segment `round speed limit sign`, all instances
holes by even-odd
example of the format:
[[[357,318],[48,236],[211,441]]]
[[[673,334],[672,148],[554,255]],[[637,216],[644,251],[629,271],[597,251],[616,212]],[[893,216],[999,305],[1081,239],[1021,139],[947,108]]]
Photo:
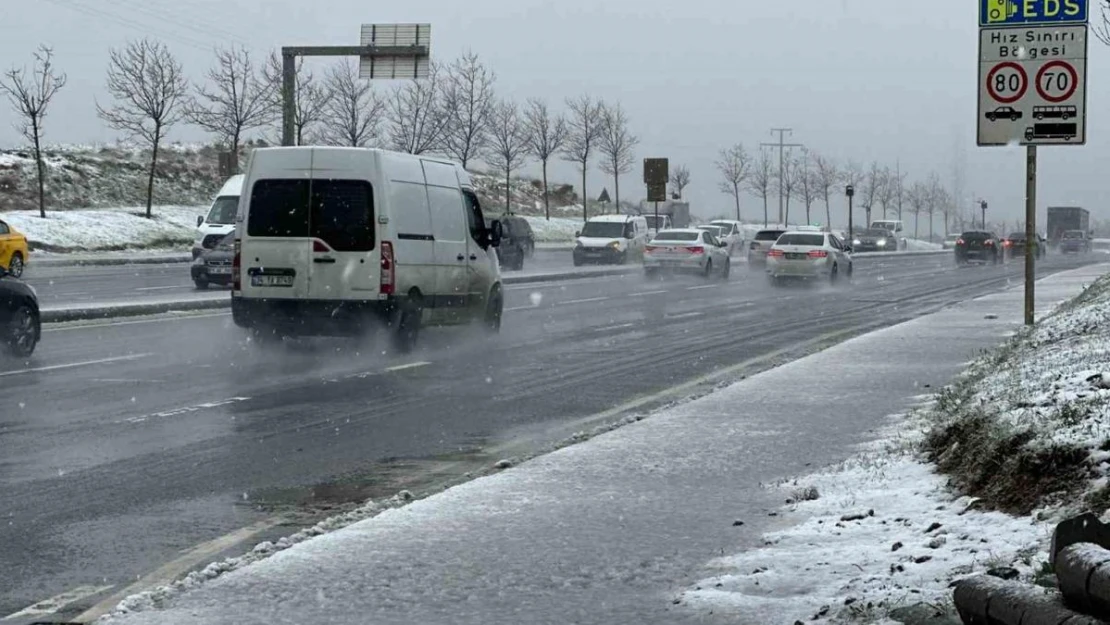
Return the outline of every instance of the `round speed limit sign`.
[[[1069,63],[1058,59],[1045,64],[1037,73],[1036,86],[1038,94],[1045,100],[1054,104],[1066,101],[1076,92],[1079,80],[1077,70]]]
[[[991,69],[987,76],[986,87],[991,98],[1002,104],[1011,104],[1021,99],[1027,91],[1029,85],[1028,76],[1024,69],[1017,63],[1008,61],[1000,63]]]

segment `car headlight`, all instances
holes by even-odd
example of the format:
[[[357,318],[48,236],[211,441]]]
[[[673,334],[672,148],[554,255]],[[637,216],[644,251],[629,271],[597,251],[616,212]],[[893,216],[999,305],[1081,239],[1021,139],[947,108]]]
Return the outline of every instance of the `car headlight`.
[[[861,245],[861,240],[859,239],[853,239],[852,244],[856,246]]]
[[[621,245],[619,241],[614,241],[609,244],[609,247],[615,250],[620,249]]]
[[[884,239],[882,239],[877,242],[877,246],[882,247],[884,247],[886,244],[886,240]]]

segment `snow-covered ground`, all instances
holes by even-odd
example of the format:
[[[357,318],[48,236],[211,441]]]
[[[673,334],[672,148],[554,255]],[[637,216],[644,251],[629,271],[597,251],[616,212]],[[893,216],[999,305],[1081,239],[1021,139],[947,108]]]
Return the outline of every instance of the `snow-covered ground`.
[[[152,220],[145,217],[145,207],[130,207],[114,209],[84,209],[48,212],[45,220],[35,211],[12,211],[0,213],[0,217],[27,236],[31,249],[58,252],[111,251],[149,249],[187,249],[194,237],[197,216],[205,213],[206,206],[155,206]]]
[[[531,226],[537,242],[572,242],[575,238],[575,233],[581,230],[583,223],[580,219],[561,217],[552,217],[549,221],[543,217],[525,217]]]

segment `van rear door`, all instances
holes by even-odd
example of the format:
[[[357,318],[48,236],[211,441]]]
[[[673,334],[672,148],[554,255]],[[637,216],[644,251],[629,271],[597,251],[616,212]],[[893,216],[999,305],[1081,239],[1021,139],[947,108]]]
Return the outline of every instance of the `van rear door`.
[[[375,169],[373,153],[367,150],[323,148],[314,150],[310,183],[309,214],[311,249],[310,275],[307,298],[315,300],[378,300],[381,269],[377,250],[372,180]]]
[[[282,155],[284,169],[296,169],[297,161],[303,157],[303,175],[282,172],[287,178],[266,178],[254,180],[248,192],[244,227],[246,235],[241,237],[242,296],[247,298],[302,299],[306,297],[309,289],[311,246],[309,234],[308,185],[309,155],[306,150],[295,154],[291,152]]]

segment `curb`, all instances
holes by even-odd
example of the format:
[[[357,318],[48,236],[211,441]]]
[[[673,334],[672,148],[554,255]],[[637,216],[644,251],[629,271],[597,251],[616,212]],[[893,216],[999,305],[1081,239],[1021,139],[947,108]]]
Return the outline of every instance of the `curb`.
[[[162,314],[174,311],[188,311],[211,310],[230,308],[230,296],[226,298],[129,304],[109,305],[96,305],[80,308],[46,309],[40,311],[41,323],[55,323]]]
[[[142,264],[167,264],[192,263],[191,254],[179,254],[181,255],[163,256],[113,257],[99,258],[34,258],[31,264],[52,267],[87,266],[112,266]]]
[[[907,251],[885,252],[869,252],[853,253],[852,258],[884,258],[926,256],[954,253],[950,250],[923,250],[921,251]]]

